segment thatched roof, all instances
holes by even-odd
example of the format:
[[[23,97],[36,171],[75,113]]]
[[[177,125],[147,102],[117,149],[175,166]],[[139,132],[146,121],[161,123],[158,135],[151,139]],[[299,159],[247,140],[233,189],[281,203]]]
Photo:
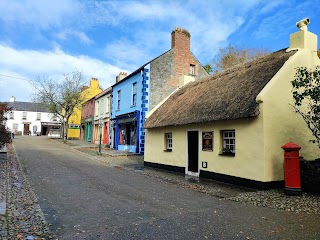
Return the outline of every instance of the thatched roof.
[[[256,97],[264,87],[280,69],[290,56],[294,55],[296,51],[286,53],[284,49],[253,60],[249,62],[237,65],[222,72],[185,85],[171,96],[152,114],[147,118],[144,128],[152,128],[168,126],[175,126],[187,124],[211,122],[221,120],[243,119],[257,116],[259,113],[258,103],[256,103]]]

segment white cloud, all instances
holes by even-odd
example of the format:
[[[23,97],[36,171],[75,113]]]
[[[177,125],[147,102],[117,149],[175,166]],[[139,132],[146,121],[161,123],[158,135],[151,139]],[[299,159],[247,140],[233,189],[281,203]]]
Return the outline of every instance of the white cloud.
[[[0,9],[5,11],[1,11],[0,18],[2,21],[8,24],[16,24],[22,26],[26,26],[28,25],[34,28],[46,29],[55,26],[60,26],[65,25],[68,18],[77,16],[76,12],[80,12],[82,8],[78,1],[72,0],[61,0],[49,1],[27,0],[22,1],[16,0],[0,0]]]
[[[70,29],[68,29],[56,34],[56,35],[58,39],[63,40],[63,41],[68,39],[69,37],[73,37],[77,38],[82,42],[86,44],[92,44],[93,42],[93,40],[91,39],[83,32],[78,31]]]
[[[69,73],[76,70],[82,71],[85,77],[86,83],[88,83],[90,78],[93,77],[98,78],[102,87],[106,88],[115,83],[115,77],[122,69],[92,58],[83,55],[77,56],[68,55],[61,50],[57,49],[49,51],[17,50],[6,45],[0,44],[0,51],[3,55],[0,59],[0,76],[1,91],[5,89],[5,92],[1,92],[0,101],[7,101],[11,95],[22,97],[21,101],[28,101],[27,96],[31,95],[31,87],[28,87],[28,81],[16,79],[17,78],[32,79],[39,77],[50,77],[54,79],[61,79],[63,73]],[[1,75],[8,75],[16,78],[8,78]]]

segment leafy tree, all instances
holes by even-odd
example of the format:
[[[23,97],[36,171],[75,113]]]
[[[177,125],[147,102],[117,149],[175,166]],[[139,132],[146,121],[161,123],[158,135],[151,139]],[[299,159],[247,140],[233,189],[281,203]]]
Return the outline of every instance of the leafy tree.
[[[291,82],[293,87],[292,91],[294,102],[294,108],[296,112],[301,115],[310,130],[315,138],[312,142],[318,145],[320,149],[320,69],[318,66],[314,71],[308,69],[304,67],[301,67],[296,69],[295,79]]]
[[[269,51],[265,49],[261,49],[249,48],[248,49],[242,48],[235,46],[230,45],[224,48],[219,48],[218,52],[216,56],[213,60],[211,60],[213,61],[205,66],[210,65],[211,69],[214,74],[220,72],[237,64],[246,62],[258,57],[260,57],[268,54],[270,52]]]
[[[2,146],[7,143],[10,142],[11,138],[10,132],[7,130],[6,125],[6,120],[7,120],[6,116],[6,112],[8,112],[11,110],[7,108],[7,104],[5,103],[0,103],[0,146]]]
[[[208,74],[211,74],[212,72],[212,66],[210,64],[206,64],[204,67],[204,68]]]
[[[38,102],[48,107],[50,112],[54,114],[59,117],[63,125],[62,129],[63,131],[63,140],[65,143],[67,139],[68,121],[70,117],[75,111],[75,109],[80,108],[86,97],[81,94],[83,85],[83,76],[82,72],[76,71],[75,72],[64,74],[61,81],[54,80],[50,78],[45,78],[43,79],[39,78],[32,83],[36,91],[34,97],[34,101]]]

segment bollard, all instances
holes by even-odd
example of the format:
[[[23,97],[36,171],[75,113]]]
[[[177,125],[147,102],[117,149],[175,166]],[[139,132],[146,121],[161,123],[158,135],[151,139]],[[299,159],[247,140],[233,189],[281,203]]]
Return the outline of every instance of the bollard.
[[[286,195],[297,196],[302,195],[301,185],[300,172],[300,166],[299,151],[301,147],[295,143],[289,142],[281,147],[284,151],[284,168],[285,188],[284,192]]]

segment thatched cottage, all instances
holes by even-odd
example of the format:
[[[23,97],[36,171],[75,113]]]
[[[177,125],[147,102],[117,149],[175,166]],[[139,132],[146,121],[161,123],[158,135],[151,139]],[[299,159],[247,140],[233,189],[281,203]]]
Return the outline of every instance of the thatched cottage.
[[[280,147],[290,141],[297,143],[302,147],[300,154],[306,159],[314,159],[319,157],[319,149],[308,141],[313,138],[307,127],[299,115],[295,113],[292,106],[293,102],[291,82],[294,78],[296,68],[304,66],[313,69],[320,64],[320,60],[317,56],[317,36],[306,29],[310,20],[305,20],[298,32],[291,34],[290,39],[290,47],[270,54],[246,63],[237,65],[221,73],[195,81],[181,87],[148,114],[146,122],[145,165],[181,172],[190,175],[203,177],[265,189],[281,184],[284,178],[283,159],[283,151]]]

